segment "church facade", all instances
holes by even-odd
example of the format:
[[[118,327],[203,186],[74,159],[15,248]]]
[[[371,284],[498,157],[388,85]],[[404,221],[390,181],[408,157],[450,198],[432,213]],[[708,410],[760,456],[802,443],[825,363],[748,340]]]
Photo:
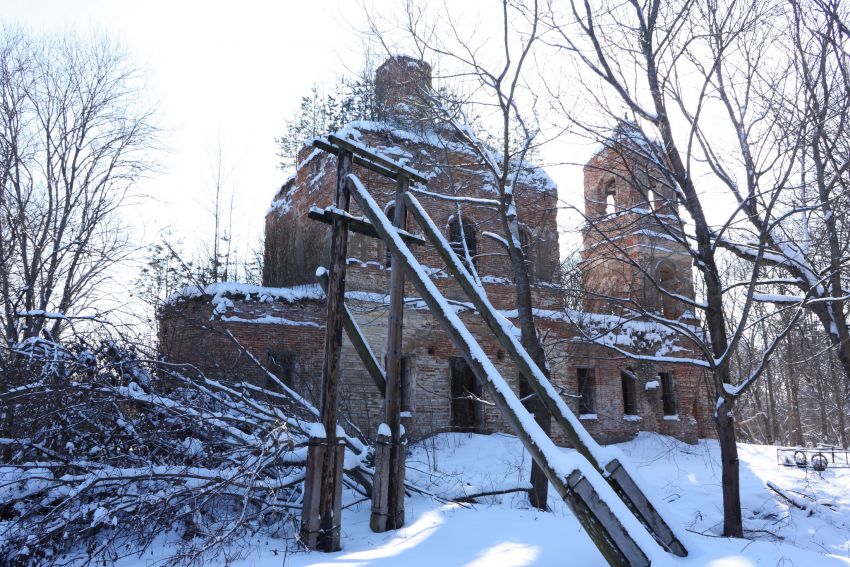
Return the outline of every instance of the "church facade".
[[[558,189],[542,168],[528,167],[519,172],[514,190],[532,280],[536,321],[545,345],[553,383],[596,440],[605,443],[627,440],[642,430],[660,432],[690,442],[712,434],[711,415],[701,396],[702,371],[685,361],[698,356],[687,342],[648,318],[631,316],[630,303],[693,326],[693,314],[675,296],[694,297],[689,258],[668,232],[651,223],[670,217],[663,208],[675,206],[662,183],[646,190],[647,181],[622,168],[624,138],[602,149],[586,164],[584,189],[588,222],[582,256],[582,281],[587,295],[581,310],[567,308],[561,283],[557,223]],[[316,269],[328,263],[330,228],[308,217],[311,206],[325,207],[334,200],[336,157],[308,146],[300,152],[295,174],[279,189],[267,214],[263,287],[226,283],[185,290],[170,300],[160,313],[160,344],[163,355],[173,361],[193,364],[213,379],[244,380],[274,390],[266,370],[317,405],[324,343],[325,300],[315,280]],[[486,202],[496,198],[495,189],[469,147],[433,120],[419,103],[420,89],[430,87],[430,68],[423,61],[393,56],[377,70],[375,84],[379,120],[350,123],[335,135],[361,143],[429,176],[428,187],[414,187],[414,193],[453,246],[472,264],[493,305],[509,318],[515,315],[515,295],[509,262],[497,236],[503,232],[496,213]],[[468,367],[411,286],[406,286],[403,340],[402,416],[409,437],[418,439],[440,431],[496,432],[508,430],[497,409],[485,397]],[[382,360],[386,342],[390,256],[379,240],[351,233],[348,250],[346,302],[375,353]],[[382,396],[347,339],[343,341],[340,414],[369,438],[382,421]],[[518,373],[453,279],[447,275],[436,252],[424,244],[412,250],[502,374],[518,392]],[[353,170],[382,207],[391,210],[395,185],[356,164]],[[414,221],[409,218],[407,231],[418,232]],[[674,293],[658,293],[658,284]]]

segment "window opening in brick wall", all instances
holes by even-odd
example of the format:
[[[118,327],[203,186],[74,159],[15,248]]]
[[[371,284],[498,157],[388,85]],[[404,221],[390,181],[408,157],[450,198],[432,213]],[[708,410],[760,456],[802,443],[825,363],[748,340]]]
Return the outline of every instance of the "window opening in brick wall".
[[[664,415],[669,416],[677,414],[677,403],[675,391],[675,379],[673,373],[666,372],[659,373],[662,389],[662,403]]]
[[[450,357],[451,405],[450,425],[453,431],[476,432],[481,432],[483,428],[483,405],[478,401],[481,397],[481,388],[465,360],[459,357]]]
[[[593,368],[577,368],[578,390],[580,396],[579,405],[579,414],[584,415],[595,414],[595,373]]]
[[[674,319],[679,317],[680,302],[669,294],[678,292],[678,280],[675,267],[670,262],[664,262],[659,266],[658,273],[658,278],[659,286],[665,291],[658,291],[661,295],[661,303],[662,313],[665,318]]]
[[[625,371],[621,370],[621,379],[623,399],[623,411],[624,415],[637,415],[637,398],[636,394],[637,390],[636,386],[638,382],[632,377],[633,373],[629,371]]]
[[[290,388],[294,386],[294,377],[296,353],[291,351],[280,349],[274,349],[267,352],[267,368],[282,382]],[[274,391],[278,391],[279,389],[270,378],[267,378],[267,388]]]
[[[606,216],[616,213],[616,195],[615,182],[613,179],[609,179],[604,185],[605,211]]]

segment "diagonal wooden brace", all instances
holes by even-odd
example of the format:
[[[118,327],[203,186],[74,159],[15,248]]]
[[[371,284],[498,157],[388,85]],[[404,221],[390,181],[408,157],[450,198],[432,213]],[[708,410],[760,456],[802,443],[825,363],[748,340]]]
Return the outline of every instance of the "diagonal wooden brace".
[[[562,454],[531,416],[483,352],[478,343],[433,283],[422,270],[421,264],[417,261],[380,208],[356,176],[348,175],[348,189],[393,254],[393,261],[404,267],[408,279],[415,287],[456,348],[463,356],[475,376],[530,454],[559,494],[572,508],[581,524],[610,565],[625,566],[649,566],[650,548],[661,549],[647,532],[627,529],[616,514],[632,515],[612,491],[604,497],[599,494],[597,486],[608,488],[598,472],[592,468],[579,472],[585,483],[578,479],[571,485],[562,471]],[[620,505],[617,514],[610,510],[611,505]],[[592,482],[588,474],[595,475]],[[571,478],[576,474],[568,473]],[[602,513],[606,508],[609,513]]]
[[[457,281],[495,336],[554,418],[573,447],[587,459],[606,479],[615,491],[661,545],[674,554],[681,557],[687,556],[687,549],[635,482],[627,469],[618,461],[603,462],[597,456],[601,449],[566,405],[514,334],[509,331],[511,324],[492,305],[415,196],[409,193],[404,197],[409,211],[419,223],[426,237],[433,245],[451,274]]]

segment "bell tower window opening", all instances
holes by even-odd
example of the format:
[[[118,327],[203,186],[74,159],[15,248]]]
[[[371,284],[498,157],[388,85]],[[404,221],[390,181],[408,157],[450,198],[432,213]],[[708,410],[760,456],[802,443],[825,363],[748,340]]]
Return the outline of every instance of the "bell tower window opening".
[[[616,211],[615,193],[612,187],[610,190],[606,190],[605,197],[605,215],[613,215]]]
[[[661,289],[659,293],[661,294],[661,307],[662,315],[668,319],[678,318],[679,302],[669,294],[676,293],[678,289],[678,280],[675,267],[671,264],[665,262],[658,268],[658,283]]]
[[[450,245],[466,268],[470,269],[469,260],[471,257],[472,266],[477,268],[477,238],[474,224],[466,218],[463,218],[459,221],[457,217],[453,217],[449,222],[449,228],[448,233]]]

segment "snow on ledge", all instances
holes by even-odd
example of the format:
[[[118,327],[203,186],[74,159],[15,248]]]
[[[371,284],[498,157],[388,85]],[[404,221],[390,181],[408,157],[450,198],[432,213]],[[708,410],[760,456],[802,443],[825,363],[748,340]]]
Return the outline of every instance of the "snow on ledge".
[[[234,297],[270,303],[277,301],[283,301],[291,303],[301,300],[323,300],[325,296],[318,284],[293,286],[294,287],[268,287],[236,282],[221,282],[203,286],[187,286],[168,297],[165,302],[166,305],[173,305],[192,299],[210,297],[211,303],[217,305],[227,297]]]
[[[649,391],[650,390],[658,389],[660,386],[660,384],[658,380],[654,380],[647,382],[645,385],[645,390]]]
[[[675,414],[671,415],[665,415],[663,416],[663,420],[668,421],[680,421],[679,416],[678,414]]]
[[[596,414],[580,414],[579,417],[580,420],[598,420],[598,415]]]
[[[641,421],[642,417],[638,415],[634,415],[626,414],[623,417],[624,421],[634,421],[632,422]]]
[[[280,325],[294,327],[311,327],[321,329],[326,326],[310,321],[297,321],[282,317],[277,317],[266,314],[256,318],[246,318],[235,316],[222,316],[220,321],[227,322],[231,322],[253,324],[267,324]]]

